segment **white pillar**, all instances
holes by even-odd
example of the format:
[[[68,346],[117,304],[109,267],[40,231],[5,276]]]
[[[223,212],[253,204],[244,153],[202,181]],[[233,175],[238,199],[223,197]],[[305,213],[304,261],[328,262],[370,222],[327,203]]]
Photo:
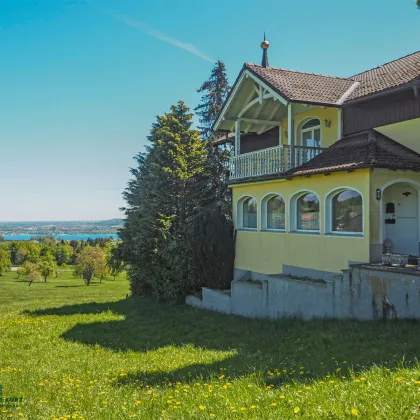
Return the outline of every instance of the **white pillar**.
[[[240,154],[240,132],[241,120],[239,119],[237,119],[235,123],[235,156],[241,155]]]
[[[343,135],[342,122],[343,115],[342,110],[341,108],[337,108],[338,113],[337,117],[338,125],[338,136],[337,140],[339,140],[341,139]]]
[[[292,103],[290,101],[288,104],[288,143],[289,145],[293,145],[294,143],[294,119],[292,107]]]

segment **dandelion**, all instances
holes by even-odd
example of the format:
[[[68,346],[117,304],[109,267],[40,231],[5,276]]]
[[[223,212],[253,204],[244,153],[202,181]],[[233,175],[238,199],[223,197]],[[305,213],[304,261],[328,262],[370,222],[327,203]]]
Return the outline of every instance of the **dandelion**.
[[[210,413],[210,417],[215,417],[215,414],[214,413]]]
[[[225,378],[225,375],[220,375],[219,378],[221,380]]]
[[[285,399],[285,396],[284,395],[280,395],[279,398],[281,399]]]
[[[277,407],[277,403],[273,402],[272,404],[271,402],[271,406],[275,407],[276,405]]]
[[[358,416],[359,413],[357,409],[356,408],[352,408],[351,413],[353,416]]]
[[[308,386],[304,388],[307,390],[310,390],[311,388],[312,387]]]
[[[204,410],[205,408],[205,406],[204,405],[200,405],[199,408],[200,410]]]
[[[300,412],[300,408],[299,407],[295,407],[293,410],[294,414],[296,414]]]
[[[241,407],[241,411],[246,411],[246,407]]]
[[[413,383],[416,385],[420,385],[420,381],[418,380]]]
[[[255,409],[256,407],[256,405],[251,405],[250,407],[251,409]]]

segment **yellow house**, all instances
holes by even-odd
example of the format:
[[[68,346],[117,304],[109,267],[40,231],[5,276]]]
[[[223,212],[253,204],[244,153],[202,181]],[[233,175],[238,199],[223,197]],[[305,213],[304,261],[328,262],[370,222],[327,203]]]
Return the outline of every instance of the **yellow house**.
[[[250,279],[257,280],[266,276],[289,275],[295,278],[305,278],[331,280],[354,264],[379,263],[385,251],[411,261],[420,254],[420,87],[420,51],[352,77],[344,78],[272,68],[268,64],[268,41],[261,43],[264,52],[262,65],[245,63],[214,125],[214,131],[232,133],[234,152],[229,164],[236,242],[235,279],[239,279],[243,273],[251,273]]]

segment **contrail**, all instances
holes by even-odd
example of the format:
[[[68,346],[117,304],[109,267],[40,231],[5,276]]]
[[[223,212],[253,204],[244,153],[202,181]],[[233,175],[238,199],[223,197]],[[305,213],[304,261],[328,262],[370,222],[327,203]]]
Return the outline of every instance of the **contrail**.
[[[202,53],[195,45],[183,42],[173,38],[164,33],[153,28],[139,21],[134,20],[123,17],[118,15],[114,15],[115,18],[129,26],[140,29],[145,33],[153,37],[162,41],[170,44],[187,51],[199,57],[200,58],[208,61],[213,63],[216,61]]]

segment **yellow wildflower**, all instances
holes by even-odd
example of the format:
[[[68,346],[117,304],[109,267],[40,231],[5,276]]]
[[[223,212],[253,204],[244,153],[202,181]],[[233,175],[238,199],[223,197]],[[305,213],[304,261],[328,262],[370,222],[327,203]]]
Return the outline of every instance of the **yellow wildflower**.
[[[199,407],[200,410],[204,410],[205,408],[205,406],[201,405]]]
[[[359,413],[357,409],[356,408],[352,408],[351,413],[353,416],[358,416]]]
[[[295,407],[293,410],[294,414],[296,414],[300,412],[300,408],[299,407]]]

